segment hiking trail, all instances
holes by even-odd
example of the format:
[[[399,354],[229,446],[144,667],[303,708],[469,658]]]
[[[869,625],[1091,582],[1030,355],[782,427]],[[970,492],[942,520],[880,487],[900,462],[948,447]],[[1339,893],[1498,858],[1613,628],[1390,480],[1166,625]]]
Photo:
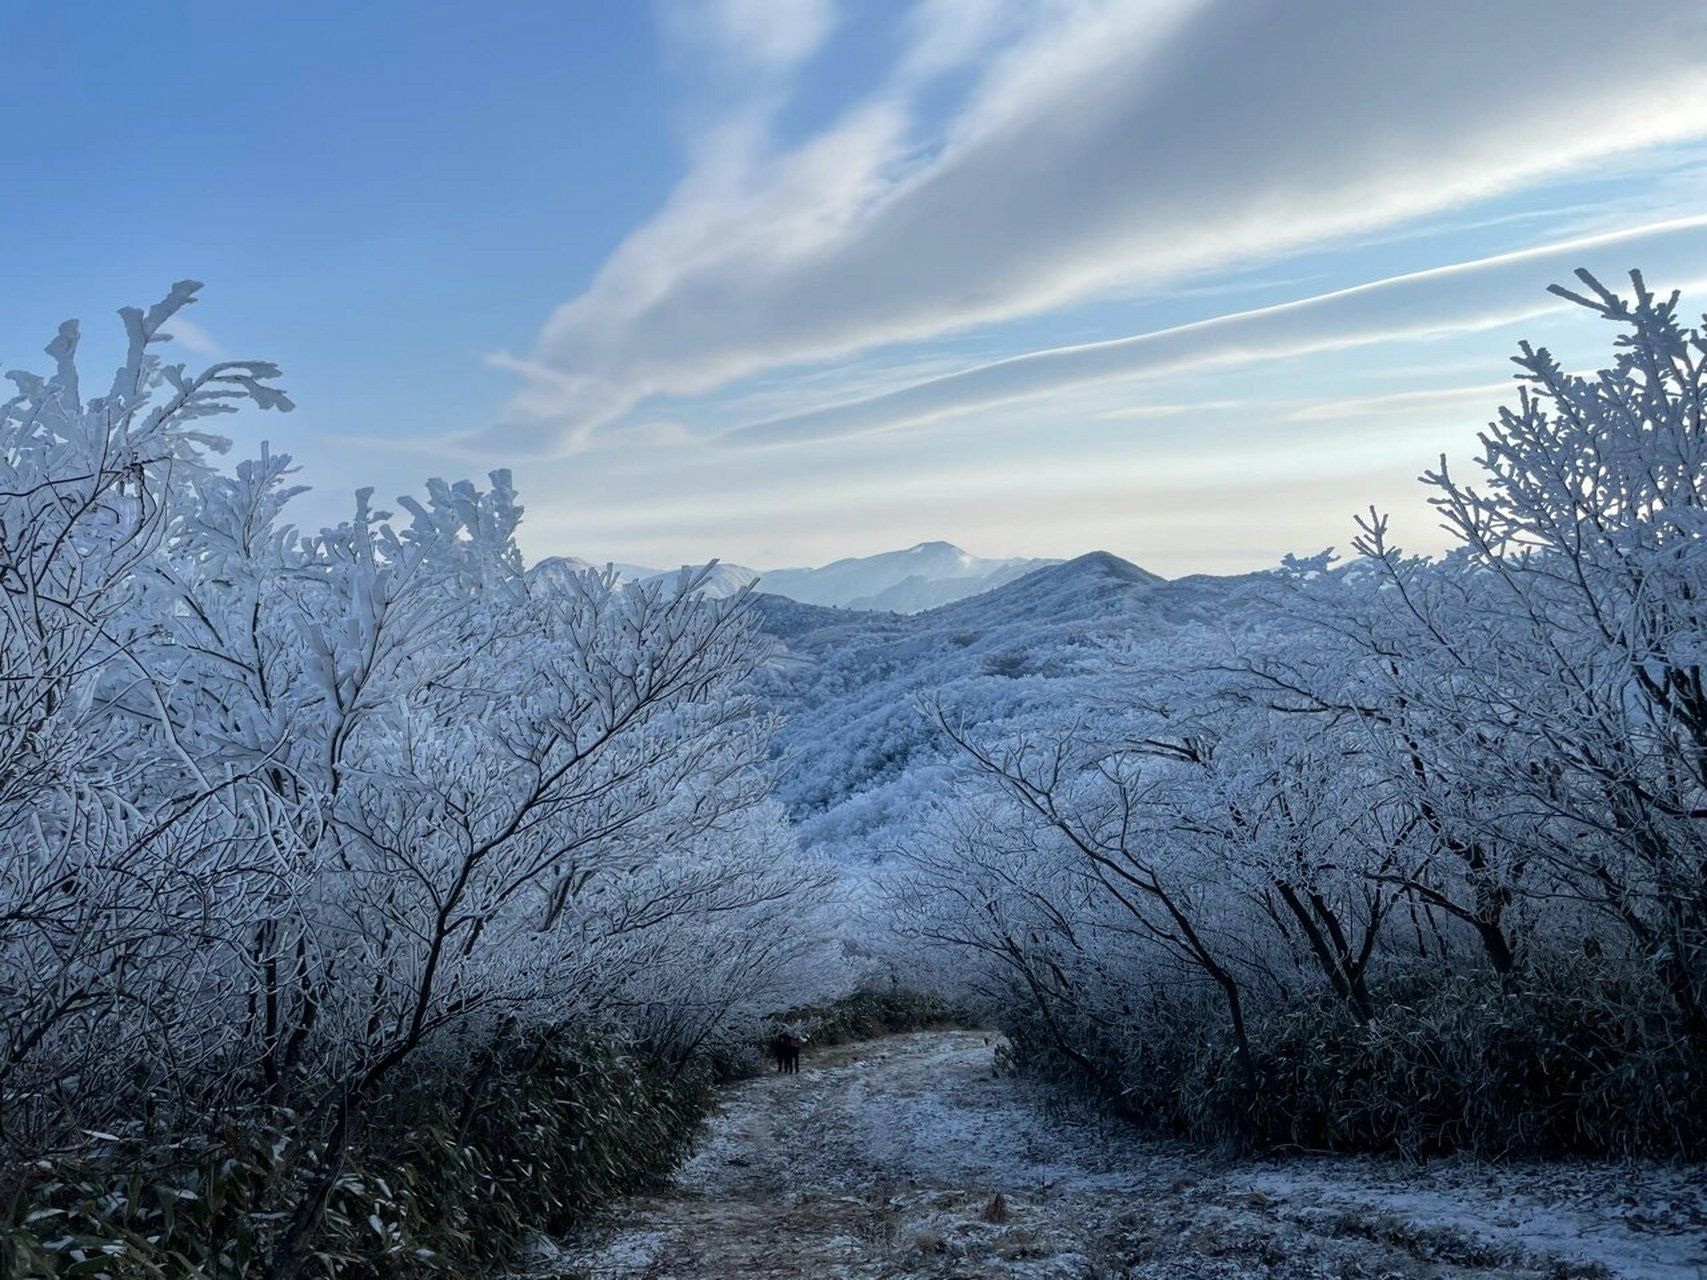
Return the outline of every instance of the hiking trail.
[[[1226,1280],[1346,1277],[1702,1280],[1707,1274],[1707,1182],[1698,1171],[1645,1165],[1496,1165],[1460,1158],[1421,1166],[1349,1157],[1247,1158],[1149,1139],[1090,1108],[1056,1098],[1033,1082],[997,1073],[997,1036],[976,1030],[912,1034],[806,1052],[798,1075],[769,1074],[728,1087],[703,1143],[663,1191],[629,1198],[575,1240],[535,1242],[516,1275],[534,1280],[735,1280],[742,1277],[974,1277],[1007,1280]]]

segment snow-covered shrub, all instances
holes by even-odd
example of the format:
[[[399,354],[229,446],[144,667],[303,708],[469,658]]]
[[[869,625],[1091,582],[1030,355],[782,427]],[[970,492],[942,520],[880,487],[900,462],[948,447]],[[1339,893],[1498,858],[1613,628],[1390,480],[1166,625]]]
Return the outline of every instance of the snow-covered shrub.
[[[225,361],[195,376],[161,359],[162,329],[197,289],[185,283],[149,312],[125,311],[130,353],[109,394],[82,400],[71,325],[50,348],[52,376],[12,375],[19,391],[0,414],[0,1121],[7,1181],[36,1178],[19,1158],[100,1131],[159,1155],[162,1185],[174,1178],[173,1143],[288,1109],[296,1118],[282,1164],[255,1185],[253,1209],[268,1212],[267,1267],[292,1275],[339,1204],[348,1148],[366,1141],[373,1118],[432,1079],[481,1099],[507,1063],[593,1041],[670,1072],[712,1044],[737,1041],[776,1003],[786,968],[812,962],[812,918],[833,877],[798,856],[789,827],[766,801],[769,721],[745,690],[768,651],[744,594],[713,601],[697,589],[709,569],[626,589],[597,574],[528,575],[513,537],[523,511],[504,471],[486,487],[433,481],[394,517],[361,492],[344,524],[305,535],[289,523],[291,460],[273,452],[218,472],[199,419],[246,403],[286,410],[271,365]]]
[[[193,376],[158,357],[162,325],[194,295],[195,285],[183,282],[149,311],[124,310],[128,355],[105,394],[85,400],[76,365],[78,326],[67,322],[46,350],[56,367],[49,377],[13,371],[17,394],[0,406],[0,851],[0,1134],[25,1144],[65,1124],[100,1125],[108,1118],[101,1104],[128,1086],[149,1088],[163,1070],[217,1071],[224,1040],[202,999],[231,969],[230,941],[252,918],[251,894],[264,893],[283,871],[276,857],[252,855],[279,814],[278,800],[250,776],[203,769],[168,741],[162,751],[140,745],[131,714],[154,715],[171,676],[151,669],[147,652],[153,631],[170,623],[151,596],[156,574],[184,507],[208,477],[201,420],[249,400],[263,408],[289,409],[269,364],[226,361]]]
[[[1428,573],[1389,544],[1385,522],[1371,515],[1358,542],[1402,619],[1422,634],[1394,676],[1392,696],[1434,718],[1455,740],[1442,742],[1430,767],[1485,798],[1472,814],[1472,839],[1486,831],[1517,861],[1542,862],[1550,878],[1594,911],[1596,949],[1609,948],[1648,970],[1675,1003],[1677,1029],[1707,1056],[1707,585],[1707,341],[1678,322],[1678,296],[1658,297],[1633,273],[1633,299],[1620,298],[1583,271],[1587,295],[1555,290],[1622,329],[1612,366],[1590,377],[1565,372],[1547,351],[1521,347],[1519,400],[1483,434],[1482,488],[1455,480],[1444,462],[1424,479],[1459,551]]]
[[[1211,622],[1106,658],[1100,697],[991,729],[962,707],[940,705],[937,723],[962,760],[961,785],[910,847],[894,896],[902,927],[925,946],[952,945],[972,959],[962,982],[1003,1014],[1022,1057],[1061,1062],[1132,1110],[1181,1131],[1318,1145],[1554,1151],[1707,1151],[1707,614],[1707,342],[1636,276],[1630,301],[1583,275],[1587,294],[1560,293],[1622,328],[1611,368],[1592,376],[1568,375],[1546,351],[1522,346],[1517,401],[1483,435],[1483,489],[1458,482],[1444,464],[1424,478],[1458,548],[1439,560],[1403,555],[1376,513],[1361,521],[1355,561],[1293,560],[1272,577],[1260,621],[1235,632]]]

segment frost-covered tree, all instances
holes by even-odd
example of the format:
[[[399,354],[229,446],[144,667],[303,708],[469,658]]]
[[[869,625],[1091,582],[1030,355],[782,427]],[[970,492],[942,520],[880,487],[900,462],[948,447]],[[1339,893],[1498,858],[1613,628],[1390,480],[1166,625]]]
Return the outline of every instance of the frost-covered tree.
[[[1546,863],[1575,896],[1593,905],[1660,975],[1690,1036],[1707,1048],[1707,694],[1703,682],[1707,556],[1703,507],[1707,494],[1707,425],[1703,412],[1707,343],[1677,320],[1678,294],[1661,299],[1633,272],[1633,299],[1623,299],[1583,272],[1587,294],[1554,291],[1624,329],[1612,367],[1589,376],[1567,373],[1545,349],[1521,348],[1519,400],[1482,434],[1482,487],[1462,482],[1443,463],[1423,478],[1458,550],[1440,566],[1422,567],[1390,546],[1386,521],[1370,516],[1357,545],[1378,567],[1391,604],[1423,638],[1396,676],[1395,697],[1426,708],[1453,732],[1432,766],[1485,797],[1471,824],[1496,841]]]
[[[1622,329],[1612,367],[1592,375],[1568,374],[1547,351],[1522,346],[1517,400],[1484,433],[1479,485],[1441,467],[1422,478],[1456,546],[1440,559],[1404,555],[1377,513],[1360,521],[1355,560],[1289,559],[1235,626],[1193,623],[1110,647],[1075,688],[1073,708],[1028,709],[980,730],[978,705],[938,707],[938,726],[961,760],[960,797],[907,845],[912,870],[897,893],[906,930],[981,957],[980,982],[1122,1098],[1149,1088],[1157,1042],[1192,1044],[1209,1024],[1239,1067],[1234,1109],[1259,1130],[1279,1089],[1304,1113],[1319,1107],[1309,1090],[1358,1089],[1376,1064],[1398,1062],[1393,1027],[1415,1021],[1419,1062],[1440,1053],[1438,1022],[1452,1020],[1468,1065],[1458,1109],[1512,1092],[1531,1101],[1487,1111],[1518,1134],[1552,1124],[1557,1144],[1589,1143],[1588,1126],[1622,1114],[1619,1142],[1691,1145],[1703,1136],[1674,1113],[1707,1052],[1707,742],[1704,380],[1707,341],[1635,275],[1628,300],[1583,273],[1585,292],[1555,291]],[[1407,1125],[1389,1094],[1358,1102],[1370,1133]],[[1214,1060],[1183,1049],[1164,1065],[1215,1085]],[[1581,1105],[1551,1101],[1532,1073],[1556,1072]],[[1198,1010],[1180,1018],[1181,992],[1199,992]],[[1334,1141],[1332,1114],[1307,1131]],[[1394,1088],[1431,1078],[1421,1067]]]
[[[265,801],[241,794],[240,778],[204,772],[178,754],[162,760],[138,751],[125,725],[108,713],[113,691],[155,688],[143,651],[158,620],[148,615],[148,579],[181,509],[207,474],[201,420],[248,402],[285,411],[290,401],[271,384],[278,370],[259,362],[221,362],[193,376],[161,358],[164,325],[200,287],[183,281],[156,307],[121,312],[128,335],[127,358],[105,394],[85,399],[76,366],[77,325],[66,323],[48,348],[53,374],[10,373],[18,394],[0,406],[0,1079],[0,1123],[8,1133],[30,1132],[58,1115],[75,1116],[82,1088],[121,1064],[163,1061],[168,1045],[194,1062],[201,1046],[178,1041],[185,1013],[170,997],[175,974],[193,979],[207,964],[195,937],[214,897],[239,898],[240,848],[270,821]]]
[[[785,967],[812,952],[813,913],[833,881],[825,867],[803,860],[767,797],[770,723],[746,690],[769,645],[752,625],[749,596],[707,599],[704,570],[627,588],[599,573],[529,576],[514,540],[522,509],[504,471],[487,488],[434,481],[394,517],[361,491],[348,521],[310,535],[289,524],[291,459],[271,452],[221,472],[207,458],[221,443],[192,424],[243,402],[288,409],[270,365],[227,361],[194,376],[158,358],[162,327],[196,290],[183,284],[149,313],[125,312],[132,347],[110,395],[80,400],[71,327],[48,349],[58,367],[47,379],[17,374],[0,430],[0,1026],[0,1115],[14,1154],[94,1126],[143,1126],[150,1140],[258,1105],[289,1106],[299,1118],[290,1176],[278,1183],[271,1273],[295,1274],[340,1175],[345,1147],[367,1111],[421,1070],[466,1070],[472,1104],[503,1044],[540,1046],[597,1035],[679,1064],[706,1043],[727,1044],[772,1006]]]

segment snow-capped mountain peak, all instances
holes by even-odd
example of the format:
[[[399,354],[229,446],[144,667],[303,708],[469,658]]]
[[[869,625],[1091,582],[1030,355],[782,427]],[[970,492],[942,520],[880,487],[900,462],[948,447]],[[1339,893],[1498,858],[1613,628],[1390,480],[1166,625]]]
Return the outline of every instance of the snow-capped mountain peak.
[[[914,613],[987,591],[1056,561],[1026,558],[989,559],[978,557],[947,541],[927,541],[899,550],[863,557],[845,558],[817,568],[787,568],[760,573],[759,590],[805,603],[862,610]]]

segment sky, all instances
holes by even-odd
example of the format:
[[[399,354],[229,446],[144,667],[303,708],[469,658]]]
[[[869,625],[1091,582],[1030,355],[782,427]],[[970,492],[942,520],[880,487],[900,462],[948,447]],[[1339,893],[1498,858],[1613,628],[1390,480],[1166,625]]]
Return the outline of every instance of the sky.
[[[312,529],[347,516],[355,487],[372,485],[381,504],[426,482],[511,468],[526,507],[523,550],[666,567],[713,557],[765,569],[943,540],[985,556],[1068,556],[1103,548],[1165,574],[1251,570],[1349,541],[1356,512],[1390,510],[1400,543],[1427,552],[1444,545],[1415,478],[1443,454],[1468,468],[1480,428],[1513,398],[1509,356],[1528,338],[1584,370],[1607,358],[1609,327],[1545,292],[1578,268],[1682,290],[1691,317],[1707,309],[1707,7],[1688,0],[1368,0],[747,0],[208,3],[0,0],[0,117],[12,160],[0,211],[0,368],[35,368],[60,319],[82,320],[86,371],[117,363],[120,306],[153,302],[181,277],[207,285],[175,336],[189,362],[239,356],[278,361],[298,410],[228,420],[238,456],[269,442],[301,466],[297,522]]]

